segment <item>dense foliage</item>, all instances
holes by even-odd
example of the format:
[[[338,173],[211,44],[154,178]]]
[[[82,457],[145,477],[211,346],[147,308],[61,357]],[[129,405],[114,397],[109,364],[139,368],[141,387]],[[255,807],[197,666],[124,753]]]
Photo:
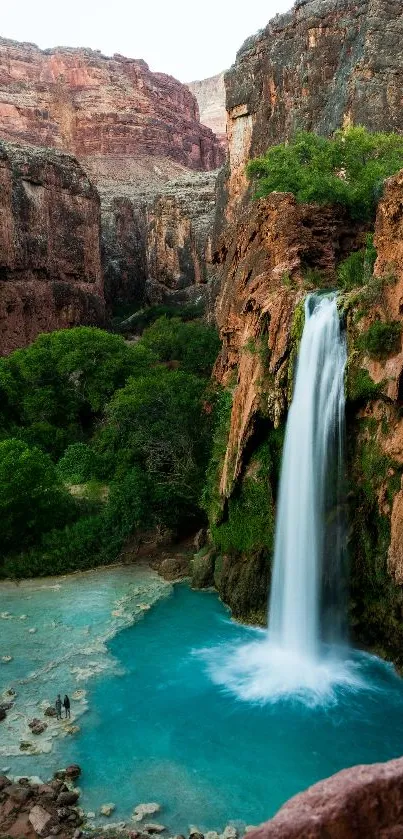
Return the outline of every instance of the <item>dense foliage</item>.
[[[391,356],[398,354],[401,350],[401,346],[402,326],[400,321],[388,321],[384,322],[376,319],[360,337],[359,344],[361,349],[365,352],[372,358],[378,360],[383,360]]]
[[[247,168],[248,176],[257,183],[256,197],[264,197],[275,191],[293,193],[299,202],[325,204],[338,203],[348,208],[353,219],[369,220],[374,217],[377,203],[382,194],[384,180],[403,168],[403,136],[391,133],[371,133],[362,127],[353,127],[336,133],[330,139],[308,132],[299,132],[291,142],[269,148],[264,156],[250,161]]]
[[[127,344],[121,336],[83,327],[40,336],[31,346],[0,360],[0,499],[2,556],[0,562],[0,574],[21,576],[69,571],[116,560],[126,539],[151,527],[167,528],[180,533],[204,519],[199,503],[209,458],[215,394],[210,382],[211,369],[219,346],[215,330],[196,320],[188,323],[164,316],[155,322],[135,344]]]

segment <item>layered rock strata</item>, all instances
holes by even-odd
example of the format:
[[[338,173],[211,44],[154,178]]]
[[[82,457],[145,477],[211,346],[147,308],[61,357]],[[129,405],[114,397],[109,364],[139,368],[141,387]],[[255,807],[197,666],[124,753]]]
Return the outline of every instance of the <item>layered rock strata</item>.
[[[269,145],[286,141],[298,128],[326,135],[344,125],[361,123],[372,130],[403,131],[400,91],[403,68],[403,10],[395,0],[300,0],[288,14],[279,16],[241,48],[234,66],[225,74],[229,162],[220,178],[213,255],[222,282],[215,313],[224,346],[214,372],[226,390],[226,406],[220,421],[221,456],[216,458],[216,482],[211,492],[209,549],[195,559],[194,578],[216,586],[237,617],[265,622],[270,577],[281,440],[292,390],[294,364],[303,327],[302,299],[310,289],[337,286],[336,264],[364,245],[366,231],[337,209],[298,206],[291,196],[274,195],[255,203],[244,171],[248,159],[264,152]],[[403,179],[401,174],[387,181],[378,210],[375,233],[378,257],[373,276],[341,298],[340,309],[347,331],[349,354],[347,377],[347,427],[349,550],[351,565],[350,622],[355,639],[403,666],[403,555],[401,545],[403,505],[403,438],[400,413],[403,395],[402,304],[402,234]]]
[[[175,257],[176,269],[172,268],[172,254],[168,253],[166,263],[153,260],[160,273],[149,277],[151,283],[161,286],[161,296],[170,297],[172,283],[192,287],[204,257],[204,245],[197,232],[201,203],[199,189],[205,196],[206,188],[198,178],[198,173],[216,170],[224,160],[225,152],[215,134],[200,122],[197,101],[188,88],[170,76],[151,72],[144,61],[128,59],[117,55],[109,59],[97,51],[63,48],[41,51],[36,46],[0,39],[0,137],[25,144],[61,149],[77,156],[101,196],[103,255],[106,301],[109,309],[121,304],[146,303],[146,285],[148,265],[147,216],[159,215],[160,207],[153,204],[161,195],[178,193],[178,204],[173,201],[171,227],[178,228],[178,213],[188,215],[179,225],[187,225],[190,231],[183,245],[180,231]],[[182,249],[198,252],[187,261],[186,270],[178,270],[179,262],[185,263]],[[189,199],[184,202],[180,196],[185,188]],[[191,194],[192,190],[196,207],[193,218]],[[214,189],[206,174],[210,189],[209,202]],[[168,203],[163,214],[168,215]]]
[[[57,151],[26,147],[0,142],[0,353],[5,354],[32,341],[38,333],[79,324],[102,325],[105,317],[100,242],[100,203],[98,195],[82,168],[74,158]]]
[[[6,140],[59,148],[68,151],[81,159],[101,155],[113,161],[121,157],[138,159],[147,155],[169,159],[190,169],[207,170],[218,168],[223,159],[223,153],[213,132],[201,124],[196,100],[187,87],[168,75],[151,72],[144,61],[131,59],[118,55],[108,58],[96,50],[63,48],[41,51],[35,45],[0,39],[0,134]]]

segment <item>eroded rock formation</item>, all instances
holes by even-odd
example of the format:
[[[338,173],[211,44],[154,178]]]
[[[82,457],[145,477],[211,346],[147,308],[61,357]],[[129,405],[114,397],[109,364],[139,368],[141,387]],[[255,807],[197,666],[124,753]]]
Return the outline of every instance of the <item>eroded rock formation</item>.
[[[361,837],[368,839],[389,839],[403,835],[403,758],[385,763],[360,766],[347,769],[313,786],[306,791],[294,797],[284,805],[273,819],[247,834],[248,839],[338,839],[357,839]]]
[[[310,289],[337,285],[336,264],[364,245],[367,229],[351,223],[339,210],[298,206],[291,196],[277,195],[256,203],[245,176],[245,162],[301,129],[327,134],[344,125],[360,122],[370,129],[403,131],[403,115],[398,103],[403,67],[400,35],[403,30],[402,4],[387,0],[304,0],[245,43],[225,78],[228,119],[229,163],[220,180],[214,258],[222,282],[215,312],[224,346],[214,372],[227,391],[226,411],[222,415],[220,433],[226,444],[217,467],[217,479],[209,511],[211,543],[208,553],[195,559],[194,576],[214,583],[237,617],[265,621],[271,561],[281,436],[292,391],[293,369],[303,325],[302,299]],[[400,413],[403,395],[402,308],[402,240],[403,174],[388,180],[378,210],[374,240],[379,254],[372,279],[342,297],[340,307],[347,331],[349,354],[347,377],[349,550],[351,561],[351,628],[356,639],[402,665],[403,623],[402,479],[403,465],[403,433]],[[395,339],[379,351],[367,349],[380,321]],[[260,504],[261,517],[253,515]]]
[[[4,139],[63,149],[82,159],[100,155],[119,161],[119,157],[140,158],[148,155],[170,159],[190,169],[206,170],[218,168],[223,158],[221,148],[213,132],[200,123],[197,103],[187,87],[168,75],[151,72],[145,62],[117,55],[109,58],[93,50],[59,48],[43,51],[32,45],[0,39],[0,132]]]
[[[200,210],[198,173],[216,170],[224,160],[225,152],[212,130],[201,123],[196,99],[186,86],[169,76],[151,72],[144,61],[128,59],[117,55],[109,59],[97,51],[64,48],[42,51],[33,45],[0,39],[0,137],[21,143],[57,148],[76,155],[101,196],[103,252],[106,303],[110,309],[117,304],[145,302],[148,259],[146,216],[149,210],[152,217],[154,200],[167,192],[172,195],[178,181],[177,192],[183,191],[182,180],[188,193],[194,193],[195,219],[192,215],[192,200],[180,201],[181,213],[190,213],[186,220],[189,230],[186,249],[196,240],[198,249],[194,262],[188,260],[189,270],[181,273],[182,286],[192,286],[198,264],[203,262],[205,244],[197,233]],[[168,253],[168,264],[161,263],[161,274],[150,277],[164,289],[166,277],[172,274]],[[179,235],[176,262],[180,260],[182,245]],[[173,211],[172,226],[177,226],[177,212],[171,203]],[[164,293],[169,297],[171,286],[167,281]],[[214,178],[210,182],[210,197],[214,190]]]
[[[72,157],[57,151],[31,148],[0,142],[0,352],[4,354],[31,342],[39,332],[80,324],[102,325],[104,318],[103,278],[101,267],[100,238],[100,205],[99,196],[80,165]]]
[[[215,76],[199,81],[191,82],[188,86],[191,91],[196,98],[198,103],[200,115],[200,119],[202,123],[212,129],[226,151],[227,147],[225,93],[224,72]]]

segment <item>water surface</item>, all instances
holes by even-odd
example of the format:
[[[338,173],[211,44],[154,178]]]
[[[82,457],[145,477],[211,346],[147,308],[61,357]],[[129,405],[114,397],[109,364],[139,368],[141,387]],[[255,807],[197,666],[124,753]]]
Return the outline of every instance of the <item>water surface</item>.
[[[35,655],[35,644],[42,662],[53,660],[59,637],[61,646],[91,626],[91,637],[108,635],[102,651],[48,673],[32,679],[28,686],[32,701],[43,699],[45,688],[52,699],[57,688],[73,693],[77,687],[86,690],[86,712],[77,719],[81,732],[53,740],[53,751],[35,756],[4,754],[0,761],[17,773],[47,775],[68,762],[75,761],[85,768],[81,781],[83,807],[96,812],[105,801],[117,804],[113,820],[128,819],[135,805],[143,801],[157,801],[163,806],[158,819],[175,832],[184,831],[193,823],[203,829],[222,829],[230,819],[254,825],[273,814],[288,797],[345,766],[394,758],[403,753],[403,686],[390,667],[370,656],[356,653],[352,662],[365,688],[340,686],[332,703],[313,708],[299,701],[253,702],[238,697],[226,677],[215,679],[213,670],[231,647],[261,640],[261,632],[230,622],[228,612],[213,593],[192,592],[186,585],[168,586],[143,579],[142,599],[148,594],[155,604],[137,623],[111,615],[130,587],[139,588],[126,569],[85,574],[86,582],[71,577],[57,590],[47,588],[26,597],[8,591],[4,608],[4,587],[0,586],[1,610],[19,614],[30,613],[27,620],[4,618],[0,625],[7,632],[7,644],[2,633],[1,647],[14,655],[14,661],[0,669],[3,686],[14,679],[14,685],[29,667],[29,654]],[[65,633],[51,632],[50,624],[56,605]],[[19,628],[20,624],[38,627],[31,640]],[[18,684],[17,710],[27,688]],[[115,621],[122,621],[122,630],[115,634]],[[18,627],[18,634],[10,633],[10,627]]]

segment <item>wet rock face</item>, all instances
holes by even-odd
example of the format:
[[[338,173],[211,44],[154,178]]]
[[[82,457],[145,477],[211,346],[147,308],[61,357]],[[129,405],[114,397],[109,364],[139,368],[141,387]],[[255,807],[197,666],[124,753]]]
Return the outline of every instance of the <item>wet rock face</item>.
[[[230,193],[236,203],[246,189],[244,166],[249,158],[263,153],[269,145],[282,142],[298,130],[310,130],[329,135],[337,128],[350,122],[364,125],[371,130],[403,130],[403,116],[400,101],[403,73],[403,10],[399,0],[298,0],[290,13],[274,18],[262,32],[246,41],[237,56],[236,62],[225,76],[229,150],[231,166]]]
[[[398,759],[387,763],[355,767],[343,771],[319,783],[287,802],[273,819],[247,834],[248,839],[319,839],[325,836],[331,839],[355,839],[362,836],[368,839],[390,839],[403,835],[403,759]]]
[[[79,324],[104,324],[103,280],[101,266],[100,239],[100,207],[98,195],[77,161],[67,155],[55,151],[17,146],[0,141],[0,353],[6,354],[31,342],[38,333]]]
[[[223,497],[227,497],[242,471],[244,451],[255,429],[258,414],[263,412],[276,428],[284,417],[287,407],[288,368],[291,351],[291,327],[296,305],[305,295],[303,278],[306,270],[314,267],[330,277],[334,274],[336,262],[359,234],[340,208],[299,205],[291,194],[275,194],[251,204],[240,216],[238,223],[223,234],[214,257],[221,271],[221,289],[216,306],[216,318],[223,344],[221,353],[216,364],[215,373],[221,384],[228,385],[236,374],[237,382],[234,392],[229,439],[220,488]]]
[[[213,132],[200,123],[197,102],[187,87],[168,75],[151,72],[144,61],[129,59],[119,55],[107,58],[99,52],[83,49],[60,49],[41,51],[36,46],[0,39],[0,132],[4,139],[63,149],[81,158],[98,154],[113,158],[149,155],[168,158],[191,169],[208,170],[217,168],[223,160],[223,152]]]

